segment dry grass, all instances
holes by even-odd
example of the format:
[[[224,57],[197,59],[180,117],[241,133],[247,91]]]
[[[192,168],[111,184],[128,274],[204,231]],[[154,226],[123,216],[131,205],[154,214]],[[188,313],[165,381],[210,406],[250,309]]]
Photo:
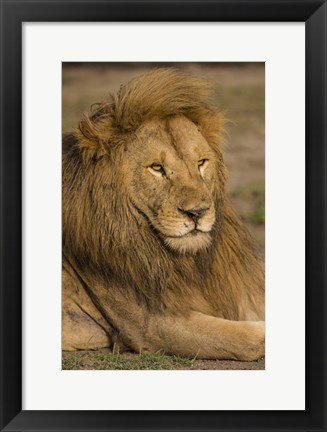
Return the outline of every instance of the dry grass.
[[[260,359],[256,362],[221,361],[213,360],[205,360],[189,359],[176,356],[167,356],[160,352],[152,353],[132,354],[134,353],[115,354],[106,350],[94,351],[63,352],[62,370],[67,370],[250,370],[263,370],[265,366],[264,359]]]

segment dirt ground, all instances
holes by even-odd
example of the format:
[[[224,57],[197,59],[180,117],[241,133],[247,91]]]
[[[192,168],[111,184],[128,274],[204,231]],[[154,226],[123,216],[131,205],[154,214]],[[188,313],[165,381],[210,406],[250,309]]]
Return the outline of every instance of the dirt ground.
[[[214,84],[216,106],[223,111],[230,122],[227,126],[228,138],[224,148],[224,156],[229,172],[228,189],[235,207],[255,239],[264,255],[265,241],[265,147],[264,143],[265,129],[265,76],[264,63],[64,63],[62,73],[62,124],[64,133],[76,127],[84,112],[87,112],[92,103],[103,101],[109,93],[119,89],[120,85],[151,68],[161,66],[174,66],[201,77],[211,80]],[[126,368],[142,369],[143,359],[134,355],[135,363],[131,360],[133,354],[122,354],[122,363],[102,352],[63,353],[63,369],[105,369]],[[210,361],[194,360],[192,364],[181,365],[178,361],[171,361],[165,357],[161,369],[264,369],[264,360],[249,363],[222,361]],[[149,365],[159,370],[160,358],[159,354],[158,363]]]

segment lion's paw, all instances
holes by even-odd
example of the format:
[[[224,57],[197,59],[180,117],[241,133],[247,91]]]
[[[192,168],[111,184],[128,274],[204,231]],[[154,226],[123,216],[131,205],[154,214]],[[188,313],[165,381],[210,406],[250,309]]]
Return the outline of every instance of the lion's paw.
[[[265,355],[265,321],[259,321],[257,322],[249,322],[247,330],[246,335],[244,350],[242,354],[242,359],[240,360],[247,361],[253,361],[259,359]]]

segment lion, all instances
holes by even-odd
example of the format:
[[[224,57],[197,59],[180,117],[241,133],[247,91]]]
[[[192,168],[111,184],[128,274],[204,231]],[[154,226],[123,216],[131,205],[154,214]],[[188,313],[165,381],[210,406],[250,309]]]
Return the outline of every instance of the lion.
[[[262,258],[250,235],[233,208],[226,192],[227,171],[222,154],[225,119],[211,102],[211,88],[207,81],[186,74],[172,68],[157,68],[133,79],[102,103],[93,105],[74,132],[64,135],[62,157],[63,299],[62,350],[91,350],[105,348],[138,352],[158,352],[192,358],[251,361],[264,356],[264,268]]]

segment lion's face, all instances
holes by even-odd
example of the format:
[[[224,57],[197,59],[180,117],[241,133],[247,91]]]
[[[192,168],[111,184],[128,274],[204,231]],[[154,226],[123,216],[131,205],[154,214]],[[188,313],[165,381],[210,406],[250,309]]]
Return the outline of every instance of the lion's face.
[[[165,245],[181,253],[189,252],[193,253],[208,246],[211,241],[211,233],[216,217],[214,193],[218,180],[216,175],[217,167],[216,155],[193,122],[182,116],[178,116],[165,121],[153,120],[146,123],[138,130],[136,139],[126,148],[123,166],[123,171],[130,193],[130,198],[133,204],[163,241]]]

